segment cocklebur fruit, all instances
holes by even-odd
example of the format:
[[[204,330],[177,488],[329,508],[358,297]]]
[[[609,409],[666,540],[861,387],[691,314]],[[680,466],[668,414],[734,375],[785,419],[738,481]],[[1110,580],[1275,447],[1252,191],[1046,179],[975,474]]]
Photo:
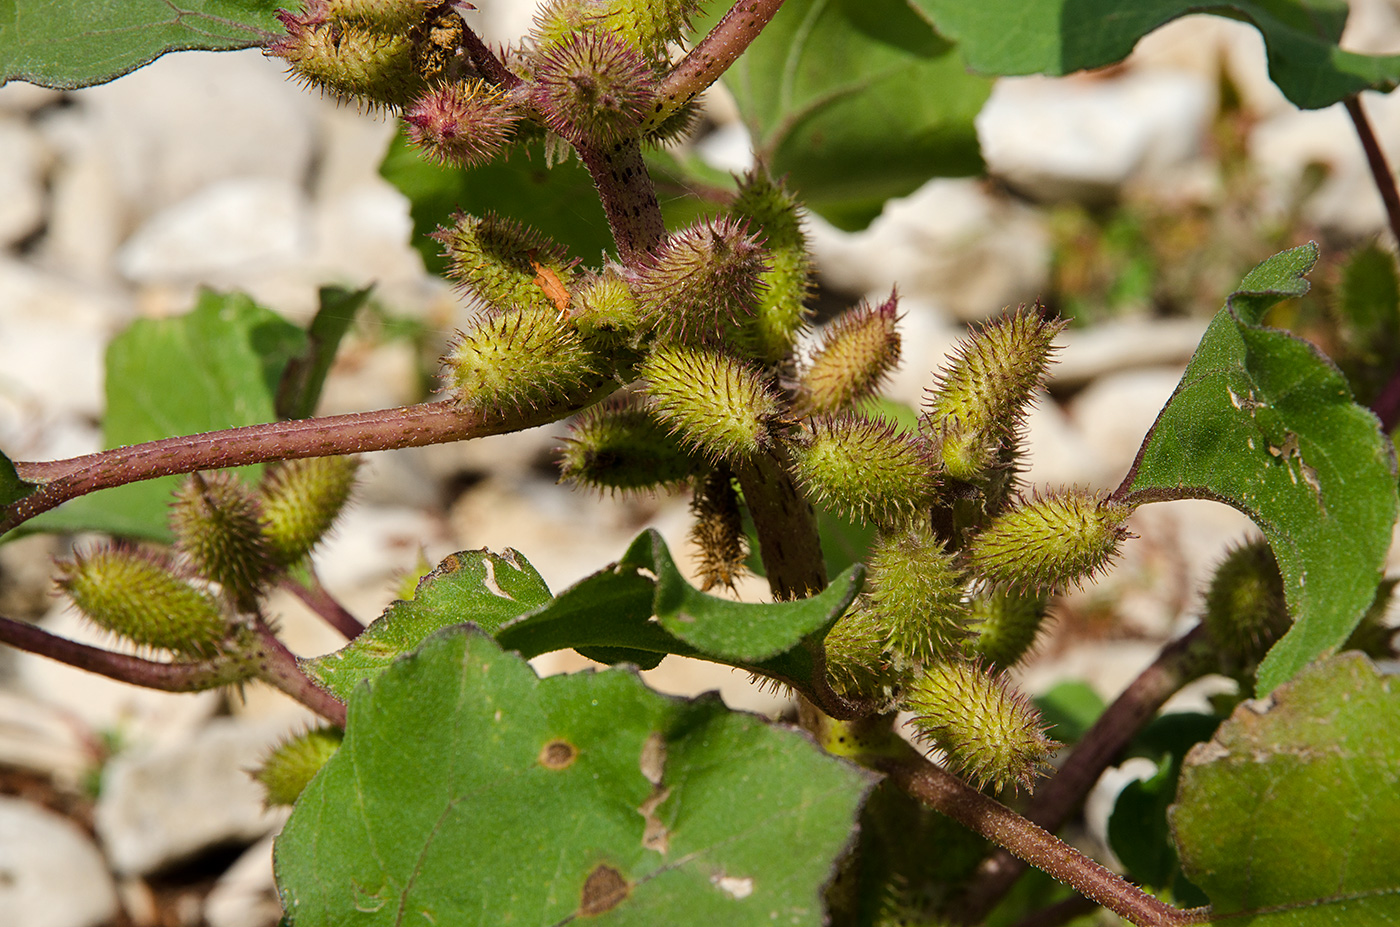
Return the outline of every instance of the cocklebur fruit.
[[[798,388],[798,409],[808,414],[828,414],[851,408],[859,400],[875,394],[884,380],[899,365],[901,342],[897,329],[897,297],[893,294],[879,307],[864,303],[840,316],[823,330],[821,344],[801,373]]]
[[[630,289],[613,268],[608,267],[599,274],[588,277],[574,287],[571,311],[576,326],[584,337],[613,342],[631,335],[641,325],[641,312]]]
[[[1266,541],[1258,539],[1230,550],[1214,573],[1205,596],[1203,622],[1221,662],[1221,670],[1244,681],[1251,681],[1258,664],[1273,645],[1288,629],[1291,624],[1281,575],[1273,553]]]
[[[767,266],[759,275],[760,286],[754,313],[738,334],[738,344],[766,364],[777,364],[790,354],[804,326],[807,313],[805,304],[810,292],[811,262],[797,200],[761,168],[756,168],[741,179],[738,191],[728,210],[731,217],[761,231],[767,256]]]
[[[353,457],[320,457],[283,461],[267,469],[258,490],[261,528],[274,561],[282,566],[290,566],[306,557],[326,534],[350,497],[360,459]]]
[[[887,634],[878,617],[858,601],[833,626],[823,642],[827,672],[831,684],[838,692],[851,697],[875,698],[888,697],[888,691],[897,685],[904,673],[887,654]]]
[[[652,491],[682,482],[696,469],[698,461],[678,444],[674,436],[634,397],[612,400],[586,410],[571,424],[569,434],[561,451],[561,479],[599,490],[630,492]]]
[[[275,748],[253,775],[264,786],[266,806],[293,805],[305,787],[336,751],[342,742],[343,734],[337,727],[318,727],[289,738]]]
[[[1045,768],[1058,745],[1047,737],[1039,713],[1025,696],[1013,690],[1005,677],[968,662],[950,661],[930,665],[907,689],[904,705],[913,715],[911,723],[920,738],[944,750],[949,766],[981,788],[989,786],[998,791],[1009,785],[1018,785],[1030,792],[1038,772]]]
[[[573,268],[565,249],[535,230],[516,222],[493,215],[482,218],[466,215],[457,216],[452,227],[440,229],[433,236],[444,244],[450,275],[486,309],[501,312],[531,308],[549,310],[560,316],[568,311]]]
[[[935,488],[935,475],[925,449],[916,441],[900,433],[892,422],[859,414],[846,414],[836,417],[817,418],[808,423],[808,433],[793,447],[793,472],[811,498],[848,517],[885,526],[899,523],[929,503]]]
[[[651,60],[664,64],[668,45],[683,40],[691,18],[700,6],[698,0],[553,0],[539,8],[529,38],[537,48],[548,49],[565,41],[582,29],[606,29]]]
[[[432,8],[439,5],[438,0],[314,0],[306,5],[309,13],[313,6],[320,7],[327,18],[347,22],[358,22],[385,31],[404,31],[421,22]]]
[[[553,309],[529,306],[509,313],[481,315],[472,329],[460,334],[444,358],[444,377],[459,406],[496,414],[542,407],[562,400],[582,389],[601,382],[606,375],[607,363],[587,346],[569,319]]]
[[[754,315],[761,271],[766,267],[764,251],[741,223],[729,218],[706,219],[665,239],[648,261],[638,268],[633,289],[645,321],[659,341],[683,341],[689,343],[716,343],[737,323]]]
[[[408,140],[434,161],[448,166],[473,167],[488,163],[502,153],[511,140],[522,115],[514,105],[509,94],[481,80],[449,84],[428,91],[414,100],[403,115]]]
[[[637,128],[652,105],[656,81],[643,55],[615,33],[598,29],[575,33],[538,55],[534,62],[530,101],[549,129],[568,140],[602,145],[613,144],[637,133]]]
[[[717,350],[671,345],[656,348],[639,366],[639,372],[646,382],[653,413],[681,442],[714,461],[746,459],[768,447],[781,409],[779,400],[761,372],[745,362]]]
[[[170,525],[175,537],[175,545],[200,575],[219,584],[235,605],[245,609],[251,606],[258,592],[280,570],[263,533],[259,500],[237,475],[228,470],[193,474],[182,483],[171,504]]]
[[[713,469],[696,481],[690,511],[694,519],[690,539],[700,552],[698,567],[702,592],[722,585],[733,590],[736,581],[746,573],[745,563],[748,550],[737,493],[734,487],[732,474],[727,467],[721,466]]]
[[[973,597],[969,606],[967,625],[969,635],[963,648],[969,657],[998,670],[1008,669],[1017,664],[1031,649],[1045,620],[1048,598],[1042,593],[1028,593],[1010,589],[988,589]]]
[[[915,522],[903,529],[882,533],[872,546],[867,563],[869,569],[865,605],[884,630],[888,648],[905,661],[927,666],[955,651],[964,637],[967,612],[964,577],[940,539],[924,525]]]
[[[228,628],[225,613],[213,596],[179,576],[170,564],[151,555],[124,548],[102,547],[60,564],[57,583],[83,615],[99,627],[138,645],[165,650],[188,657],[208,657],[216,654]]]
[[[997,516],[966,545],[968,568],[992,586],[1028,592],[1045,592],[1083,582],[1107,565],[1129,534],[1123,526],[1133,507],[1103,499],[1088,491],[1072,490],[1025,500]]]
[[[989,323],[963,341],[939,376],[939,383],[926,402],[923,429],[935,446],[942,466],[951,477],[967,481],[978,479],[996,464],[1002,445],[1013,439],[1035,388],[1043,381],[1051,356],[1053,339],[1065,323],[1046,320],[1034,311],[1024,309]]]

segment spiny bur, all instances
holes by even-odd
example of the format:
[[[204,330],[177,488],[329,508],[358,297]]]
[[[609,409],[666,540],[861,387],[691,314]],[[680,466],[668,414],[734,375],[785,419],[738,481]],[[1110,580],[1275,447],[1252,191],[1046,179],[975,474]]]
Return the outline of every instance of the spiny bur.
[[[292,806],[304,789],[340,746],[344,734],[336,727],[318,727],[286,740],[273,750],[253,776],[264,786],[266,806]]]
[[[764,251],[740,222],[724,217],[702,221],[670,236],[638,271],[633,289],[641,311],[658,340],[715,343],[734,324],[753,315],[757,299],[760,272],[766,267]]]
[[[667,61],[668,45],[681,43],[686,38],[691,19],[699,12],[702,5],[700,0],[604,0],[609,13],[608,26],[653,60],[663,64]]]
[[[1206,593],[1203,622],[1220,658],[1222,671],[1250,684],[1255,670],[1268,651],[1291,625],[1282,579],[1274,554],[1265,539],[1257,539],[1232,549],[1216,569]]]
[[[61,564],[56,582],[82,614],[99,627],[135,644],[164,650],[188,657],[208,657],[216,654],[227,628],[225,613],[214,597],[177,574],[170,564],[156,557],[125,548],[102,547]]]
[[[883,526],[898,523],[929,503],[934,490],[934,472],[925,450],[917,442],[901,434],[893,423],[858,413],[810,420],[808,434],[793,449],[793,472],[812,498],[848,517]]]
[[[868,560],[869,577],[865,604],[884,630],[888,648],[909,664],[929,665],[954,652],[962,641],[967,613],[965,598],[965,579],[940,539],[923,524],[914,523],[907,528],[881,534],[872,547]]]
[[[445,379],[460,406],[496,414],[533,409],[552,404],[603,380],[606,364],[585,343],[571,322],[553,309],[531,306],[507,313],[481,316],[472,330],[461,334],[444,359]]]
[[[447,166],[476,167],[490,162],[503,152],[510,141],[521,118],[508,93],[480,80],[471,80],[430,90],[416,99],[403,115],[408,140],[434,161]]]
[[[1028,592],[1045,592],[1085,581],[1106,566],[1116,554],[1121,542],[1130,535],[1123,526],[1133,507],[1101,499],[1098,495],[1082,490],[1073,490],[1026,500],[996,516],[988,526],[973,537],[965,550],[971,571],[994,586]]]
[[[1033,391],[1043,380],[1051,357],[1052,341],[1065,323],[1043,319],[1037,312],[1023,309],[1011,315],[989,323],[963,342],[942,373],[925,406],[924,429],[937,448],[941,464],[949,475],[964,482],[978,479],[996,464],[1002,444],[1013,440]]]
[[[259,501],[250,488],[231,470],[192,474],[177,490],[171,506],[170,525],[175,537],[175,545],[200,575],[219,584],[237,607],[245,610],[251,606],[258,592],[280,569],[262,529],[262,516]]]
[[[887,652],[887,634],[877,615],[857,602],[836,622],[824,640],[827,673],[831,684],[839,692],[849,697],[888,698],[890,690],[898,684],[902,674]]]
[[[602,145],[612,144],[636,134],[638,126],[652,105],[656,82],[648,63],[640,52],[614,33],[600,28],[575,33],[538,55],[534,62],[530,101],[549,128],[566,139]]]
[[[722,585],[733,590],[736,581],[746,573],[745,563],[748,553],[738,496],[733,485],[733,475],[727,467],[721,466],[713,469],[696,482],[690,508],[694,521],[689,537],[700,553],[698,567],[703,592]]]
[[[578,415],[561,450],[561,480],[600,490],[630,492],[652,491],[681,483],[697,468],[698,463],[635,397],[607,401]]]
[[[777,364],[790,354],[806,322],[807,312],[805,304],[810,292],[811,262],[797,200],[760,167],[742,177],[736,196],[728,210],[730,216],[761,231],[767,253],[767,267],[759,275],[760,287],[753,316],[739,333],[740,346],[767,364]]]
[[[350,497],[360,459],[353,457],[320,457],[285,461],[267,469],[259,488],[261,527],[274,561],[283,566],[289,566],[305,558],[327,533]]]
[[[641,324],[641,314],[636,300],[630,289],[613,268],[605,268],[602,273],[588,277],[574,286],[571,312],[576,326],[584,337],[611,342],[626,338],[638,330]]]
[[[948,661],[931,666],[908,688],[904,707],[914,714],[910,722],[920,738],[944,750],[949,766],[981,788],[990,786],[997,791],[1014,784],[1031,791],[1037,773],[1045,768],[1058,745],[1047,737],[1039,713],[1025,696],[1013,690],[1005,677],[964,661]]]
[[[892,293],[889,299],[877,307],[864,303],[840,316],[822,331],[822,342],[800,375],[798,409],[807,414],[828,414],[848,409],[860,400],[874,394],[900,361],[901,341],[897,329],[897,297]]]
[[[1026,593],[1009,589],[989,589],[974,597],[970,604],[968,615],[968,636],[964,648],[967,655],[997,670],[1006,670],[1017,664],[1031,649],[1044,623],[1049,598],[1041,593]]]
[[[771,444],[771,431],[780,414],[780,402],[762,374],[751,365],[716,350],[670,345],[655,349],[640,365],[639,372],[645,381],[653,412],[682,442],[713,461],[746,459]]]
[[[537,231],[521,224],[492,214],[482,218],[466,215],[457,216],[452,227],[438,230],[433,236],[444,244],[450,275],[486,309],[499,312],[530,308],[553,311],[556,316],[564,314],[569,307],[573,267],[565,249]]]

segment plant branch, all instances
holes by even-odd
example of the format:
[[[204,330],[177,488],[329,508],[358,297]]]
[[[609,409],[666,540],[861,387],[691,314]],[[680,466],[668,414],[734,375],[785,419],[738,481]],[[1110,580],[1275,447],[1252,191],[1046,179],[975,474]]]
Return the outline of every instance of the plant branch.
[[[691,101],[722,75],[749,46],[782,6],[783,0],[738,0],[713,28],[663,79],[658,89],[658,98],[663,101],[660,115],[663,119]]]
[[[651,176],[643,159],[639,141],[631,139],[606,146],[598,146],[580,141],[575,146],[582,161],[592,177],[622,262],[633,267],[665,238],[665,227]]]
[[[1096,782],[1134,736],[1183,685],[1207,673],[1216,663],[1203,624],[1166,646],[1155,659],[1104,712],[1076,746],[1059,770],[1034,795],[1025,811],[1026,819],[1052,833],[1060,829],[1084,800]],[[959,921],[970,924],[980,923],[1026,869],[1025,864],[1003,848],[985,859],[963,896],[957,914]]]
[[[877,764],[899,787],[921,802],[955,820],[1079,891],[1084,896],[1142,927],[1173,927],[1204,922],[1200,914],[1171,907],[1116,875],[1021,816],[910,750],[904,758],[887,760]]]
[[[480,75],[493,84],[505,90],[513,89],[522,83],[521,79],[508,70],[500,58],[488,48],[475,31],[466,24],[466,14],[476,9],[468,2],[455,2],[450,5],[463,21],[461,47],[473,66]]]
[[[304,604],[349,640],[353,640],[365,629],[364,625],[324,588],[313,569],[310,573],[310,583],[304,583],[289,576],[283,579],[282,586],[292,593]]]
[[[0,616],[0,642],[100,675],[126,683],[169,692],[190,692],[212,689],[246,680],[252,675],[252,668],[237,655],[230,654],[193,662],[159,662],[86,645],[51,633],[31,624]]]
[[[1397,189],[1396,181],[1362,105],[1359,95],[1353,95],[1342,101],[1354,126],[1367,160],[1368,166],[1383,203],[1393,238],[1400,244],[1400,193]]]
[[[781,449],[761,454],[734,467],[758,536],[761,557],[773,595],[779,600],[804,598],[822,591],[828,582],[813,508],[795,484]]]
[[[282,460],[349,454],[427,445],[510,432],[552,422],[598,401],[616,388],[615,383],[605,381],[551,404],[507,416],[463,407],[450,400],[384,410],[253,425],[185,437],[168,438],[59,461],[14,463],[17,474],[24,481],[39,484],[38,488],[6,509],[0,521],[0,534],[68,500],[98,490],[167,475]]]
[[[257,677],[270,684],[339,727],[344,728],[346,723],[346,704],[319,686],[302,670],[297,659],[276,636],[263,619],[257,618],[253,630],[257,640],[251,655],[255,663]]]

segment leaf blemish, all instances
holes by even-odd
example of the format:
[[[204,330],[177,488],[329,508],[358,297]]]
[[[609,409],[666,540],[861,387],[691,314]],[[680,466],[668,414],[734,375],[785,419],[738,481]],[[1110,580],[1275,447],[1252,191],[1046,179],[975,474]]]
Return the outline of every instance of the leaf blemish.
[[[482,562],[485,569],[485,575],[482,581],[488,590],[494,595],[498,597],[513,600],[513,597],[506,593],[499,585],[495,577],[494,568],[494,564],[489,557],[483,557]]]
[[[600,915],[615,907],[629,895],[631,886],[618,870],[605,864],[599,864],[589,874],[582,889],[578,913],[580,917],[591,917]]]
[[[545,744],[540,753],[538,759],[540,765],[551,770],[561,770],[570,767],[578,756],[578,749],[566,740],[556,739]]]
[[[720,872],[711,877],[711,882],[721,891],[736,900],[741,900],[751,895],[754,890],[754,880],[750,877],[734,877],[725,875]]]

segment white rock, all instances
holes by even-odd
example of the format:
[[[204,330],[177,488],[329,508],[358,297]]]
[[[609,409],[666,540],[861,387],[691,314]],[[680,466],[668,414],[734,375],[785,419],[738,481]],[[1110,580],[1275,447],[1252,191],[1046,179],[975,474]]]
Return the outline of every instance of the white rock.
[[[76,787],[99,759],[91,733],[64,711],[42,700],[0,691],[0,764],[25,769],[51,777],[66,787]]]
[[[6,923],[26,927],[99,927],[120,914],[115,886],[98,849],[71,821],[19,799],[0,795],[0,908]]]
[[[263,723],[219,717],[182,743],[121,752],[104,769],[102,789],[95,810],[95,826],[113,868],[126,876],[152,873],[217,845],[257,840],[278,826],[285,817],[284,812],[264,809],[262,788],[248,774],[289,731],[280,718]]]
[[[49,113],[39,126],[54,153],[49,182],[49,208],[46,228],[38,249],[42,262],[67,274],[97,281],[115,277],[114,255],[130,229],[132,215],[142,210],[122,197],[115,173],[115,166],[105,139],[83,108],[71,107]]]
[[[244,178],[219,181],[150,218],[117,253],[118,270],[128,279],[139,282],[204,278],[243,271],[257,274],[298,262],[308,256],[311,240],[307,204],[299,185],[273,178]]]
[[[299,185],[308,174],[313,159],[315,112],[327,103],[286,78],[284,65],[253,50],[219,53],[191,52],[166,55],[117,81],[75,92],[75,100],[88,111],[110,161],[112,177],[137,220],[177,203],[220,179],[255,176]]]
[[[1149,319],[1128,318],[1110,321],[1087,328],[1070,327],[1057,337],[1056,344],[1061,346],[1049,371],[1053,388],[1073,388],[1085,385],[1110,373],[1147,367],[1184,365],[1193,354],[1208,325],[1208,320],[1195,318]]]
[[[28,114],[57,102],[62,98],[62,92],[21,81],[16,80],[0,85],[0,111],[15,113]]]
[[[1057,79],[1038,77],[1000,79],[976,120],[979,141],[990,172],[1037,199],[1104,200],[1130,180],[1177,166],[1198,154],[1213,105],[1210,84],[1203,78],[1184,72],[1141,72],[1110,80],[1076,77]]]
[[[275,884],[272,861],[274,837],[270,836],[251,846],[219,879],[205,901],[204,918],[209,927],[276,927],[283,913]]]
[[[1061,407],[1044,393],[1039,393],[1032,402],[1024,421],[1024,436],[1023,479],[1028,486],[1055,489],[1067,486],[1103,487],[1114,479],[1098,462],[1082,436],[1071,424]]]
[[[48,154],[39,137],[18,119],[0,117],[0,245],[8,246],[17,243],[37,230],[43,218],[44,202],[43,177]]]
[[[1224,70],[1239,94],[1244,108],[1253,113],[1266,115],[1294,108],[1268,76],[1265,48],[1261,34],[1253,25],[1215,15],[1199,14],[1179,18],[1153,31],[1139,41],[1126,63],[1133,69],[1185,71],[1204,79],[1214,88]]]
[[[1112,374],[1099,379],[1072,399],[1068,407],[1069,418],[1083,439],[1101,475],[1114,485],[1125,476],[1145,436],[1180,380],[1182,368],[1151,368]]]
[[[1034,300],[1046,286],[1049,262],[1049,239],[1042,218],[1022,204],[990,194],[977,181],[935,179],[905,198],[888,201],[883,212],[866,231],[854,234],[841,233],[814,216],[810,224],[813,253],[824,277],[837,289],[883,299],[895,285],[901,294],[937,307],[943,314],[966,320],[984,319],[1007,306]]]

